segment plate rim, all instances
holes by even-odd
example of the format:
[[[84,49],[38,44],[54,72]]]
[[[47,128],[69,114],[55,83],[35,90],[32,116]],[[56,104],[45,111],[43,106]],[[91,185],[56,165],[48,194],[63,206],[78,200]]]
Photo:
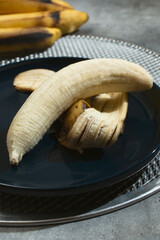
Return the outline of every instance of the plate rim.
[[[122,39],[107,37],[93,35],[85,34],[69,34],[71,35],[66,35],[61,37],[61,39],[64,38],[81,38],[92,39],[101,41],[110,42],[114,44],[121,44],[124,46],[130,47],[136,49],[137,49],[142,52],[146,52],[148,54],[152,55],[156,58],[160,58],[160,53],[151,49],[135,43],[131,41],[127,41]],[[51,58],[54,56],[43,56],[42,58],[43,53],[45,53],[55,46],[53,44],[52,46],[43,52],[30,54],[23,57],[18,57],[7,59],[2,59],[0,62],[0,68],[4,66],[10,65],[16,63],[23,62],[31,60],[46,58]],[[60,39],[56,41],[60,41]]]

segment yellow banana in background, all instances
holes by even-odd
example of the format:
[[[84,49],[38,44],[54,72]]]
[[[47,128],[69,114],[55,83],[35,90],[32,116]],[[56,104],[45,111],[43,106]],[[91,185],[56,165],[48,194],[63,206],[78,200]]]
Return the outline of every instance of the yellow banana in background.
[[[27,28],[34,27],[55,27],[61,29],[62,33],[65,34],[70,33],[76,30],[89,19],[87,13],[82,12],[74,10],[63,10],[65,11],[49,12],[40,12],[28,13],[14,14],[0,15],[0,28],[8,28],[23,27]]]
[[[66,34],[74,32],[76,30],[88,20],[88,15],[87,13],[74,10],[64,10],[66,11],[61,11],[58,16],[58,21],[55,27],[60,28],[63,34]]]
[[[71,5],[64,1],[58,0],[0,0],[0,14],[4,14],[19,13],[31,12],[46,11],[58,11],[66,9],[73,9],[73,7]]]
[[[68,3],[64,1],[58,0],[0,0],[0,59],[8,59],[27,55],[32,53],[41,52],[52,46],[55,41],[63,35],[71,33],[75,31],[88,20],[88,14],[84,12],[77,11]]]
[[[61,30],[56,28],[49,28],[40,27],[36,28],[11,28],[5,29],[1,28],[0,31],[0,57],[12,57],[15,55],[24,55],[28,54],[32,52],[39,52],[51,46],[57,39],[61,37]]]

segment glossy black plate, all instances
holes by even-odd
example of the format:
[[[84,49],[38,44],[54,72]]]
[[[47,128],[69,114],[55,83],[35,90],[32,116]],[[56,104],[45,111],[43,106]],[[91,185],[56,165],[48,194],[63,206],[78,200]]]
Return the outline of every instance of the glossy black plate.
[[[0,188],[5,191],[23,194],[38,195],[61,195],[70,194],[94,190],[102,187],[109,186],[117,182],[121,181],[142,169],[154,156],[159,149],[160,143],[160,89],[155,83],[151,90],[139,93],[133,93],[129,95],[129,107],[125,125],[125,129],[124,134],[120,136],[116,144],[110,148],[100,149],[85,150],[83,155],[65,148],[55,141],[54,142],[47,133],[40,143],[29,153],[25,155],[21,163],[16,167],[10,166],[6,144],[6,136],[9,125],[16,113],[28,96],[28,94],[18,92],[13,88],[12,83],[14,78],[18,73],[29,69],[38,68],[46,68],[56,71],[69,64],[83,60],[79,58],[51,58],[31,60],[9,65],[1,68],[0,73],[0,148]]]

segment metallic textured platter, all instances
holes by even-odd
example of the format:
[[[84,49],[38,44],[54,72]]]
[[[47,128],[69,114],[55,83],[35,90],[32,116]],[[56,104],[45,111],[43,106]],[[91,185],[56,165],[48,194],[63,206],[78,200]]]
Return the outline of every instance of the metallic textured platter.
[[[55,224],[79,220],[101,215],[128,206],[141,200],[155,193],[160,190],[160,154],[159,152],[146,167],[140,172],[134,175],[126,180],[107,188],[77,195],[50,197],[32,197],[13,195],[0,192],[0,225],[20,226],[50,224]],[[156,84],[160,86],[160,56],[156,53],[144,48],[137,46],[133,44],[121,41],[90,36],[84,36],[74,35],[64,37],[57,41],[54,46],[43,53],[36,54],[24,57],[25,58],[17,58],[10,60],[5,60],[1,61],[0,66],[2,67],[12,63],[16,63],[33,59],[38,59],[52,57],[71,57],[94,58],[99,58],[103,57],[112,58],[121,58],[138,63],[147,69],[152,75]]]

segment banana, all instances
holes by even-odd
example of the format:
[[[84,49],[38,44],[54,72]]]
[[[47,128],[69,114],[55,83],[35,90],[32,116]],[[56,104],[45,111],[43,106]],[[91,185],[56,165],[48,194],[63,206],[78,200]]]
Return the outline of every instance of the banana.
[[[18,164],[21,160],[24,154],[31,150],[39,142],[55,120],[75,102],[80,99],[82,99],[102,93],[113,92],[120,92],[143,91],[152,87],[153,83],[153,79],[145,69],[134,63],[119,59],[94,59],[90,60],[86,60],[72,64],[62,69],[56,73],[46,81],[39,86],[28,98],[22,106],[14,118],[9,128],[7,135],[7,146],[11,165],[12,164]]]
[[[100,99],[100,101],[98,101],[98,109],[101,109],[101,111],[96,110],[95,107],[97,103],[92,105],[92,108],[81,108],[81,111],[78,111],[78,115],[75,119],[73,118],[75,109],[72,106],[64,118],[63,126],[58,139],[60,143],[66,147],[77,150],[81,152],[86,148],[101,148],[108,145],[114,144],[123,130],[125,117],[126,118],[128,106],[128,94],[120,92],[119,93],[115,93],[101,94],[96,97],[96,101]],[[71,116],[74,121],[69,121]]]
[[[15,14],[1,15],[0,18],[0,28],[9,28],[22,27],[26,28],[35,27],[48,27],[50,28],[55,27],[61,29],[62,33],[65,34],[70,33],[76,30],[83,24],[88,20],[88,16],[86,13],[74,10],[63,10],[65,11],[47,12],[43,12],[27,13]]]
[[[71,106],[67,111],[61,118],[61,129],[59,134],[55,126],[50,129],[50,132],[53,136],[58,135],[58,141],[64,146],[72,149],[76,149],[80,152],[82,152],[82,144],[84,148],[102,147],[105,145],[109,145],[114,144],[121,133],[122,133],[124,125],[124,121],[126,117],[128,104],[127,97],[127,93],[109,93],[107,94],[100,94],[94,97],[87,99],[92,105],[92,107],[100,112],[95,111],[92,110],[92,115],[94,111],[94,119],[96,119],[97,127],[88,127],[93,120],[93,114],[90,118],[90,111],[85,111],[87,109],[91,107],[85,100],[80,100]],[[33,69],[21,73],[16,76],[14,80],[13,84],[16,89],[20,91],[34,91],[38,87],[51,76],[56,72],[46,69]],[[80,119],[78,118],[84,111],[86,112],[83,115],[82,120],[81,120],[84,124],[82,131],[79,130]],[[101,129],[105,126],[107,130],[107,139],[106,134],[104,131],[100,134]],[[99,113],[103,111],[104,118],[101,116],[103,115]],[[90,136],[94,136],[95,137],[90,139]],[[114,134],[109,134],[108,132],[113,133]],[[102,142],[103,137],[104,141]]]
[[[88,21],[88,15],[87,13],[74,10],[64,10],[66,11],[61,11],[58,16],[57,25],[56,23],[55,27],[60,28],[63,34],[66,34],[71,33],[75,31],[82,25]],[[53,19],[54,17],[54,12],[53,14]]]
[[[68,3],[64,1],[58,0],[44,0],[46,1],[38,0],[0,0],[0,14],[4,14],[19,13],[31,12],[48,11],[60,11],[66,9],[73,9],[73,7]]]
[[[37,88],[45,81],[55,73],[54,71],[46,69],[31,69],[33,70],[28,70],[17,75],[14,80],[13,82],[13,86],[18,90],[23,92],[30,91],[28,92],[33,91]]]
[[[35,52],[39,52],[44,50],[51,46],[57,39],[61,37],[61,32],[59,29],[55,28],[42,28],[38,27],[40,28],[32,28],[28,29],[24,28],[10,28],[6,29],[0,28],[0,57],[3,58],[7,58],[14,57],[22,55],[24,55]]]

